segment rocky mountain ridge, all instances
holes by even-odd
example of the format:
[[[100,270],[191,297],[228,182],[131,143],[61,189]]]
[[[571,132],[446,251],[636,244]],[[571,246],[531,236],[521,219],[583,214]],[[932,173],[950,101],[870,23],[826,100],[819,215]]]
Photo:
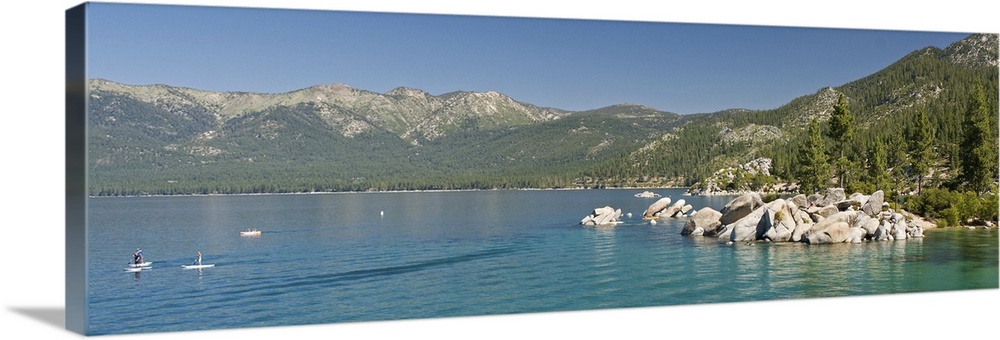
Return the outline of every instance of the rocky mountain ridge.
[[[996,34],[974,34],[966,38],[961,40],[944,49],[943,52],[946,58],[956,63],[974,66],[978,66],[997,67],[1000,63],[1000,46]]]
[[[102,79],[94,79],[89,82],[89,90],[92,97],[119,96],[151,104],[167,112],[181,116],[193,111],[210,113],[220,125],[234,118],[276,106],[293,107],[299,105],[314,106],[326,124],[348,138],[375,129],[385,130],[415,143],[421,139],[434,140],[463,125],[486,129],[524,125],[557,119],[567,114],[566,111],[544,108],[522,103],[497,92],[455,92],[434,96],[422,90],[400,87],[383,94],[353,88],[344,84],[323,84],[285,93],[273,94],[242,92],[215,92],[163,85],[126,85]]]
[[[772,110],[731,109],[713,113],[680,115],[635,104],[622,104],[576,112],[527,104],[497,92],[451,92],[435,96],[421,89],[399,87],[382,94],[337,83],[318,85],[285,93],[217,92],[162,85],[127,85],[99,79],[89,81],[91,153],[96,175],[107,175],[107,183],[120,183],[127,170],[155,171],[164,178],[148,180],[147,187],[195,172],[191,181],[202,183],[250,163],[271,165],[275,174],[253,174],[268,178],[298,167],[310,184],[298,184],[297,190],[354,190],[372,188],[418,187],[413,182],[440,182],[425,174],[452,178],[458,174],[466,180],[445,187],[577,187],[690,185],[718,171],[763,157],[774,159],[772,174],[787,175],[789,163],[775,152],[789,153],[811,119],[828,120],[835,99],[844,94],[862,130],[881,131],[916,107],[961,101],[957,96],[969,82],[997,70],[990,63],[990,46],[996,47],[997,35],[973,35],[944,49],[929,48],[911,53],[884,70],[845,85],[824,88]],[[232,189],[213,189],[198,185],[199,190],[226,192]],[[271,190],[247,184],[254,192]],[[943,112],[958,112],[944,105]]]

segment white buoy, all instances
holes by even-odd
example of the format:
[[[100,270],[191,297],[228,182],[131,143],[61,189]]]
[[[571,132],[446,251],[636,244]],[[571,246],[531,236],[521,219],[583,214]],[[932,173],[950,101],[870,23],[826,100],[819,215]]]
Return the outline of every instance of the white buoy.
[[[657,224],[656,220],[650,220],[650,224],[653,225]]]
[[[630,218],[632,217],[632,213],[627,213],[627,217]]]
[[[384,211],[380,211],[380,216],[384,216]]]

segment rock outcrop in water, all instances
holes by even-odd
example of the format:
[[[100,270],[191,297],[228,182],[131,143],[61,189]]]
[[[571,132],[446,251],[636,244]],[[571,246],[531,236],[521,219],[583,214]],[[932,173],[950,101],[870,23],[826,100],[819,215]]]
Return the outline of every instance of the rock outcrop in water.
[[[763,206],[763,202],[759,194],[755,193],[749,193],[740,196],[727,204],[721,211],[722,215],[719,221],[726,225],[731,224],[751,213],[759,207]]]
[[[642,198],[652,198],[661,197],[661,195],[650,191],[645,191],[634,195],[635,197]]]
[[[669,207],[672,201],[670,197],[663,197],[652,204],[644,211],[643,216],[644,219],[654,219],[658,217],[657,214],[663,210]]]
[[[645,211],[643,215],[644,219],[649,220],[661,218],[666,218],[679,217],[683,216],[693,209],[692,205],[686,204],[685,199],[679,199],[671,205],[671,199],[668,197],[664,197],[650,205]]]
[[[619,218],[623,215],[621,209],[615,209],[609,206],[605,206],[605,207],[594,209],[592,213],[584,218],[580,223],[582,225],[594,226],[620,224]]]
[[[713,236],[726,243],[763,241],[776,242],[802,242],[812,244],[837,243],[856,243],[875,240],[900,240],[923,237],[923,227],[906,218],[904,214],[892,211],[884,200],[884,193],[880,191],[867,195],[859,193],[846,196],[843,189],[834,188],[821,195],[800,195],[787,199],[778,199],[764,204],[759,195],[752,193],[743,195],[730,202],[719,212],[706,208],[696,213],[681,231],[681,235],[694,235]]]
[[[684,227],[681,233],[683,235],[700,235],[711,236],[717,233],[722,225],[719,221],[722,215],[721,213],[709,207],[705,207],[693,214]]]

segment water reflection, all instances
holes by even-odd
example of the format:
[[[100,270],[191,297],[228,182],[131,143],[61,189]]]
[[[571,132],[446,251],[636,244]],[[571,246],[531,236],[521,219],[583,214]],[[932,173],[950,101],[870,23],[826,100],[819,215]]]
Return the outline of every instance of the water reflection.
[[[615,226],[597,226],[591,228],[593,231],[592,243],[594,247],[594,267],[599,268],[611,268],[600,272],[603,275],[613,271],[616,263],[616,258],[615,253],[616,247],[615,230]]]
[[[723,275],[733,295],[751,299],[795,298],[875,294],[905,291],[914,291],[914,282],[928,281],[927,272],[913,266],[919,263],[913,259],[924,258],[923,240],[915,239],[908,241],[884,242],[875,241],[856,244],[809,245],[800,243],[771,243],[761,242],[745,244],[722,245],[715,240],[716,247],[723,248],[724,256],[716,261],[695,255],[695,276]],[[694,241],[695,245],[708,250],[709,242]]]

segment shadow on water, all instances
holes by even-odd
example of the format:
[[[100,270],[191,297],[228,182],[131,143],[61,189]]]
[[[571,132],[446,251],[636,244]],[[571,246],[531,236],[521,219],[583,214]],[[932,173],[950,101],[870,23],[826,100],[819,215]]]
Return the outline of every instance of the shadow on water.
[[[257,296],[272,297],[310,289],[318,289],[336,287],[348,285],[354,282],[366,280],[374,280],[440,267],[499,256],[514,252],[514,249],[506,248],[498,248],[456,256],[435,259],[402,265],[368,269],[364,269],[338,273],[323,274],[301,277],[290,280],[284,280],[280,283],[266,284],[242,284],[230,286],[231,290],[227,290],[222,297],[208,301],[215,303],[233,300],[237,300],[243,295],[251,294]],[[171,300],[182,301],[189,298],[189,296],[179,296]]]
[[[11,307],[10,310],[35,319],[60,329],[65,329],[65,316],[66,312],[64,307]]]
[[[305,285],[336,285],[345,281],[352,281],[389,276],[398,275],[423,270],[435,267],[449,265],[497,256],[512,252],[510,249],[495,249],[474,253],[425,261],[406,265],[369,269],[358,270],[340,273],[319,275],[304,278],[295,282],[266,287],[268,289],[278,289],[299,287]]]

